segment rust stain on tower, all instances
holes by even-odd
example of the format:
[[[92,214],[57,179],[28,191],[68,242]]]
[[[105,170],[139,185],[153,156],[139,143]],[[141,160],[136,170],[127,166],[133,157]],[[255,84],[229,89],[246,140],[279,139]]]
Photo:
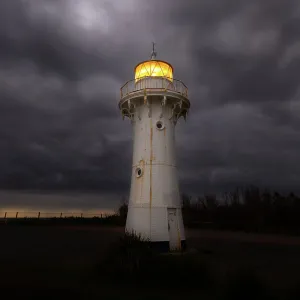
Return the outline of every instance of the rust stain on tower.
[[[152,122],[150,118],[150,197],[149,201],[150,207],[151,209],[152,201],[152,162],[153,156],[152,158],[153,154],[153,131]]]

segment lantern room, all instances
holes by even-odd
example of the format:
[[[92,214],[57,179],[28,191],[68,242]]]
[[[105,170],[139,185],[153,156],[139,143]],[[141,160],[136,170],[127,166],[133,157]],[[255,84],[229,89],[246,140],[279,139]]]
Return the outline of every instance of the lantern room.
[[[173,80],[173,67],[169,64],[166,62],[158,60],[149,60],[138,64],[135,68],[135,82],[137,82],[142,79],[146,77],[163,77],[167,79],[172,82]]]

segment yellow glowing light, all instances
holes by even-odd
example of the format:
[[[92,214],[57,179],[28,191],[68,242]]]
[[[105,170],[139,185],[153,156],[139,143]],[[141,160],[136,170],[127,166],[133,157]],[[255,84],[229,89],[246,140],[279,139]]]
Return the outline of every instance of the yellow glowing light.
[[[163,77],[167,78],[171,81],[173,81],[173,69],[171,65],[165,62],[156,60],[149,60],[151,61],[146,61],[141,63],[136,66],[135,71],[135,80],[136,82],[145,77]]]

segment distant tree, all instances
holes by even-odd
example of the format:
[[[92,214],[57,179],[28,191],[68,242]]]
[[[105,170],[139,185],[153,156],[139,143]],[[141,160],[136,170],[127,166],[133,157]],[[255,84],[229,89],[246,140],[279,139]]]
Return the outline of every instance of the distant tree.
[[[275,207],[279,208],[283,206],[284,204],[284,200],[285,200],[283,196],[279,193],[278,192],[274,192],[273,197],[273,203]]]
[[[261,195],[261,199],[265,207],[267,207],[271,208],[273,204],[273,201],[271,192],[269,190],[265,190]]]
[[[182,207],[183,209],[187,209],[191,208],[191,196],[188,195],[183,193],[181,196]]]
[[[293,207],[298,210],[300,209],[300,198],[292,193],[291,193],[289,197],[290,197],[291,201],[292,205],[291,203],[292,207]]]
[[[206,208],[212,210],[217,208],[218,207],[217,198],[216,200],[216,195],[210,194],[211,195],[206,195],[204,196],[205,206]]]
[[[241,204],[241,201],[240,196],[241,192],[239,188],[237,188],[237,189],[231,192],[227,192],[223,193],[223,199],[226,206],[236,206]]]
[[[125,199],[124,195],[121,200],[121,203],[118,209],[118,213],[119,215],[122,219],[126,219],[127,218],[128,208],[128,201],[126,197]]]
[[[198,198],[197,196],[196,206],[198,210],[205,209],[207,208],[207,206],[205,198],[206,197],[200,196]]]

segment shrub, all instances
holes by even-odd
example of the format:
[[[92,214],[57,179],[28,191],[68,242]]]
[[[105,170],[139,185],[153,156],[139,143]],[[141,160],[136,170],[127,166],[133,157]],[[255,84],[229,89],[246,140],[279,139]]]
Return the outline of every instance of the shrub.
[[[151,247],[151,242],[142,238],[141,236],[131,233],[127,233],[116,243],[112,244],[108,252],[106,259],[100,264],[98,269],[103,280],[112,282],[116,284],[134,285],[138,284],[139,287],[144,287],[169,288],[179,290],[187,288],[194,289],[208,289],[211,285],[213,280],[211,274],[204,265],[200,263],[193,257],[188,254],[162,255],[154,251]]]

